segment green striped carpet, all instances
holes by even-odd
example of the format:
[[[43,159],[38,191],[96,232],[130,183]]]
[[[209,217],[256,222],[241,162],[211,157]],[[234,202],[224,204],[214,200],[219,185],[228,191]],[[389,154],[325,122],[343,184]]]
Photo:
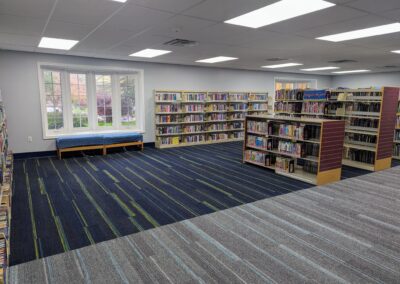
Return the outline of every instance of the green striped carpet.
[[[311,185],[277,175],[270,171],[241,163],[242,143],[228,143],[224,144],[162,150],[147,148],[143,153],[134,151],[114,153],[106,156],[99,155],[67,158],[60,161],[54,158],[23,159],[15,161],[15,175],[12,211],[11,250],[11,264],[13,265],[75,249],[103,241],[206,214],[243,204],[311,187]],[[344,167],[343,178],[356,176],[367,172]]]

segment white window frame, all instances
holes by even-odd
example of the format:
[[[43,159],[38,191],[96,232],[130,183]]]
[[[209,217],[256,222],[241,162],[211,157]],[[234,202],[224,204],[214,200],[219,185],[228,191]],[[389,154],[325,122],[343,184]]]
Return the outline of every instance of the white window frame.
[[[144,71],[140,69],[105,67],[101,67],[89,65],[74,65],[43,62],[37,62],[40,98],[42,118],[43,139],[54,139],[60,136],[66,135],[100,133],[121,132],[134,132],[145,133],[144,84]],[[44,85],[43,70],[61,71],[63,111],[64,125],[63,129],[57,130],[49,130],[48,127],[45,90]],[[65,75],[71,73],[86,74],[87,93],[89,110],[88,118],[89,124],[89,128],[73,128],[72,111],[69,77]],[[113,127],[100,127],[97,123],[97,104],[95,90],[95,74],[107,74],[112,76],[112,82],[113,95],[112,99],[113,117]],[[117,80],[119,75],[130,75],[135,73],[135,109],[136,125],[134,128],[127,126],[122,126],[121,119],[121,98]]]

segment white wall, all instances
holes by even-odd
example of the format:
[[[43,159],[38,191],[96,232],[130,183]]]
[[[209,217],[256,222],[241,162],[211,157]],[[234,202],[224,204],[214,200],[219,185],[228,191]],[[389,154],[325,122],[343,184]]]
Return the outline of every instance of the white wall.
[[[359,75],[332,76],[332,88],[342,87],[355,88],[378,87],[400,87],[400,72],[395,72],[391,73],[366,74]]]
[[[294,74],[279,73],[196,67],[162,64],[144,63],[125,61],[107,60],[90,58],[7,51],[0,51],[0,85],[8,119],[10,147],[16,153],[46,151],[55,150],[54,140],[43,140],[37,68],[37,62],[50,62],[83,65],[109,66],[114,67],[144,69],[145,110],[146,108],[144,142],[154,142],[154,110],[153,93],[154,89],[166,89],[240,91],[267,91],[272,95],[274,91],[274,77],[288,77],[310,79],[318,79],[318,88],[327,88],[331,86],[331,76],[310,76]],[[29,144],[27,136],[33,136],[33,141]]]

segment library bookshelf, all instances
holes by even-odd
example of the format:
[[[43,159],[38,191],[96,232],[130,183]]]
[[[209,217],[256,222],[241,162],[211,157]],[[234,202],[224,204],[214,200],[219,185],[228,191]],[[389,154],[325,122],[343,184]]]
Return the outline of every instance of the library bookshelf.
[[[396,121],[395,130],[394,141],[393,158],[399,160],[400,160],[400,92],[399,94],[398,102],[397,106]]]
[[[320,90],[305,90],[303,96],[300,117],[306,118],[309,117],[342,120],[346,122],[345,136],[345,140],[343,152],[343,165],[359,168],[372,171],[379,171],[390,167],[393,153],[393,135],[395,128],[395,121],[399,92],[398,88],[385,87],[380,89],[342,89]],[[298,112],[291,115],[298,115]]]
[[[345,121],[335,120],[266,115],[267,116],[247,116],[245,122],[245,141],[243,147],[243,162],[273,170],[278,174],[290,177],[305,182],[317,185],[327,184],[332,182],[339,181],[341,177],[341,166],[342,156],[337,150],[338,146],[342,147],[344,140]]]
[[[0,283],[7,283],[7,277],[6,272],[9,265],[10,247],[10,237],[12,193],[13,161],[13,155],[8,149],[8,139],[6,118],[2,101],[0,99],[0,265]]]
[[[268,114],[268,92],[217,92],[205,91],[201,92],[187,91],[173,91],[155,90],[155,128],[156,134],[155,144],[157,148],[167,148],[218,143],[237,141],[242,141],[244,137],[244,121],[247,114],[262,116]]]

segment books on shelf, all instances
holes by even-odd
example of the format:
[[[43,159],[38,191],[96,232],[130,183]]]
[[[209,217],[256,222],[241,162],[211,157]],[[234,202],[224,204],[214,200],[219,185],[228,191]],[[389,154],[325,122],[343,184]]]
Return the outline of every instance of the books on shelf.
[[[182,145],[193,145],[197,143],[209,143],[223,141],[234,141],[243,139],[244,135],[244,122],[245,117],[248,112],[263,115],[267,114],[268,108],[268,92],[262,92],[257,93],[247,92],[204,92],[182,91],[155,91],[155,107],[156,147],[160,148],[164,148]]]
[[[155,96],[155,100],[156,102],[171,101],[178,101],[182,100],[181,93],[179,92],[157,92]]]
[[[304,92],[304,90],[302,89],[279,89],[281,90],[276,90],[275,95],[275,101],[299,101],[303,100]]]
[[[341,150],[337,151],[338,147],[341,149],[340,144],[343,148],[344,136],[345,122],[336,120],[308,119],[291,117],[273,116],[247,116],[245,121],[246,127],[244,153],[244,162],[247,162],[272,169],[280,174],[284,174],[297,179],[315,184],[323,184],[341,179],[341,165],[342,155]]]

